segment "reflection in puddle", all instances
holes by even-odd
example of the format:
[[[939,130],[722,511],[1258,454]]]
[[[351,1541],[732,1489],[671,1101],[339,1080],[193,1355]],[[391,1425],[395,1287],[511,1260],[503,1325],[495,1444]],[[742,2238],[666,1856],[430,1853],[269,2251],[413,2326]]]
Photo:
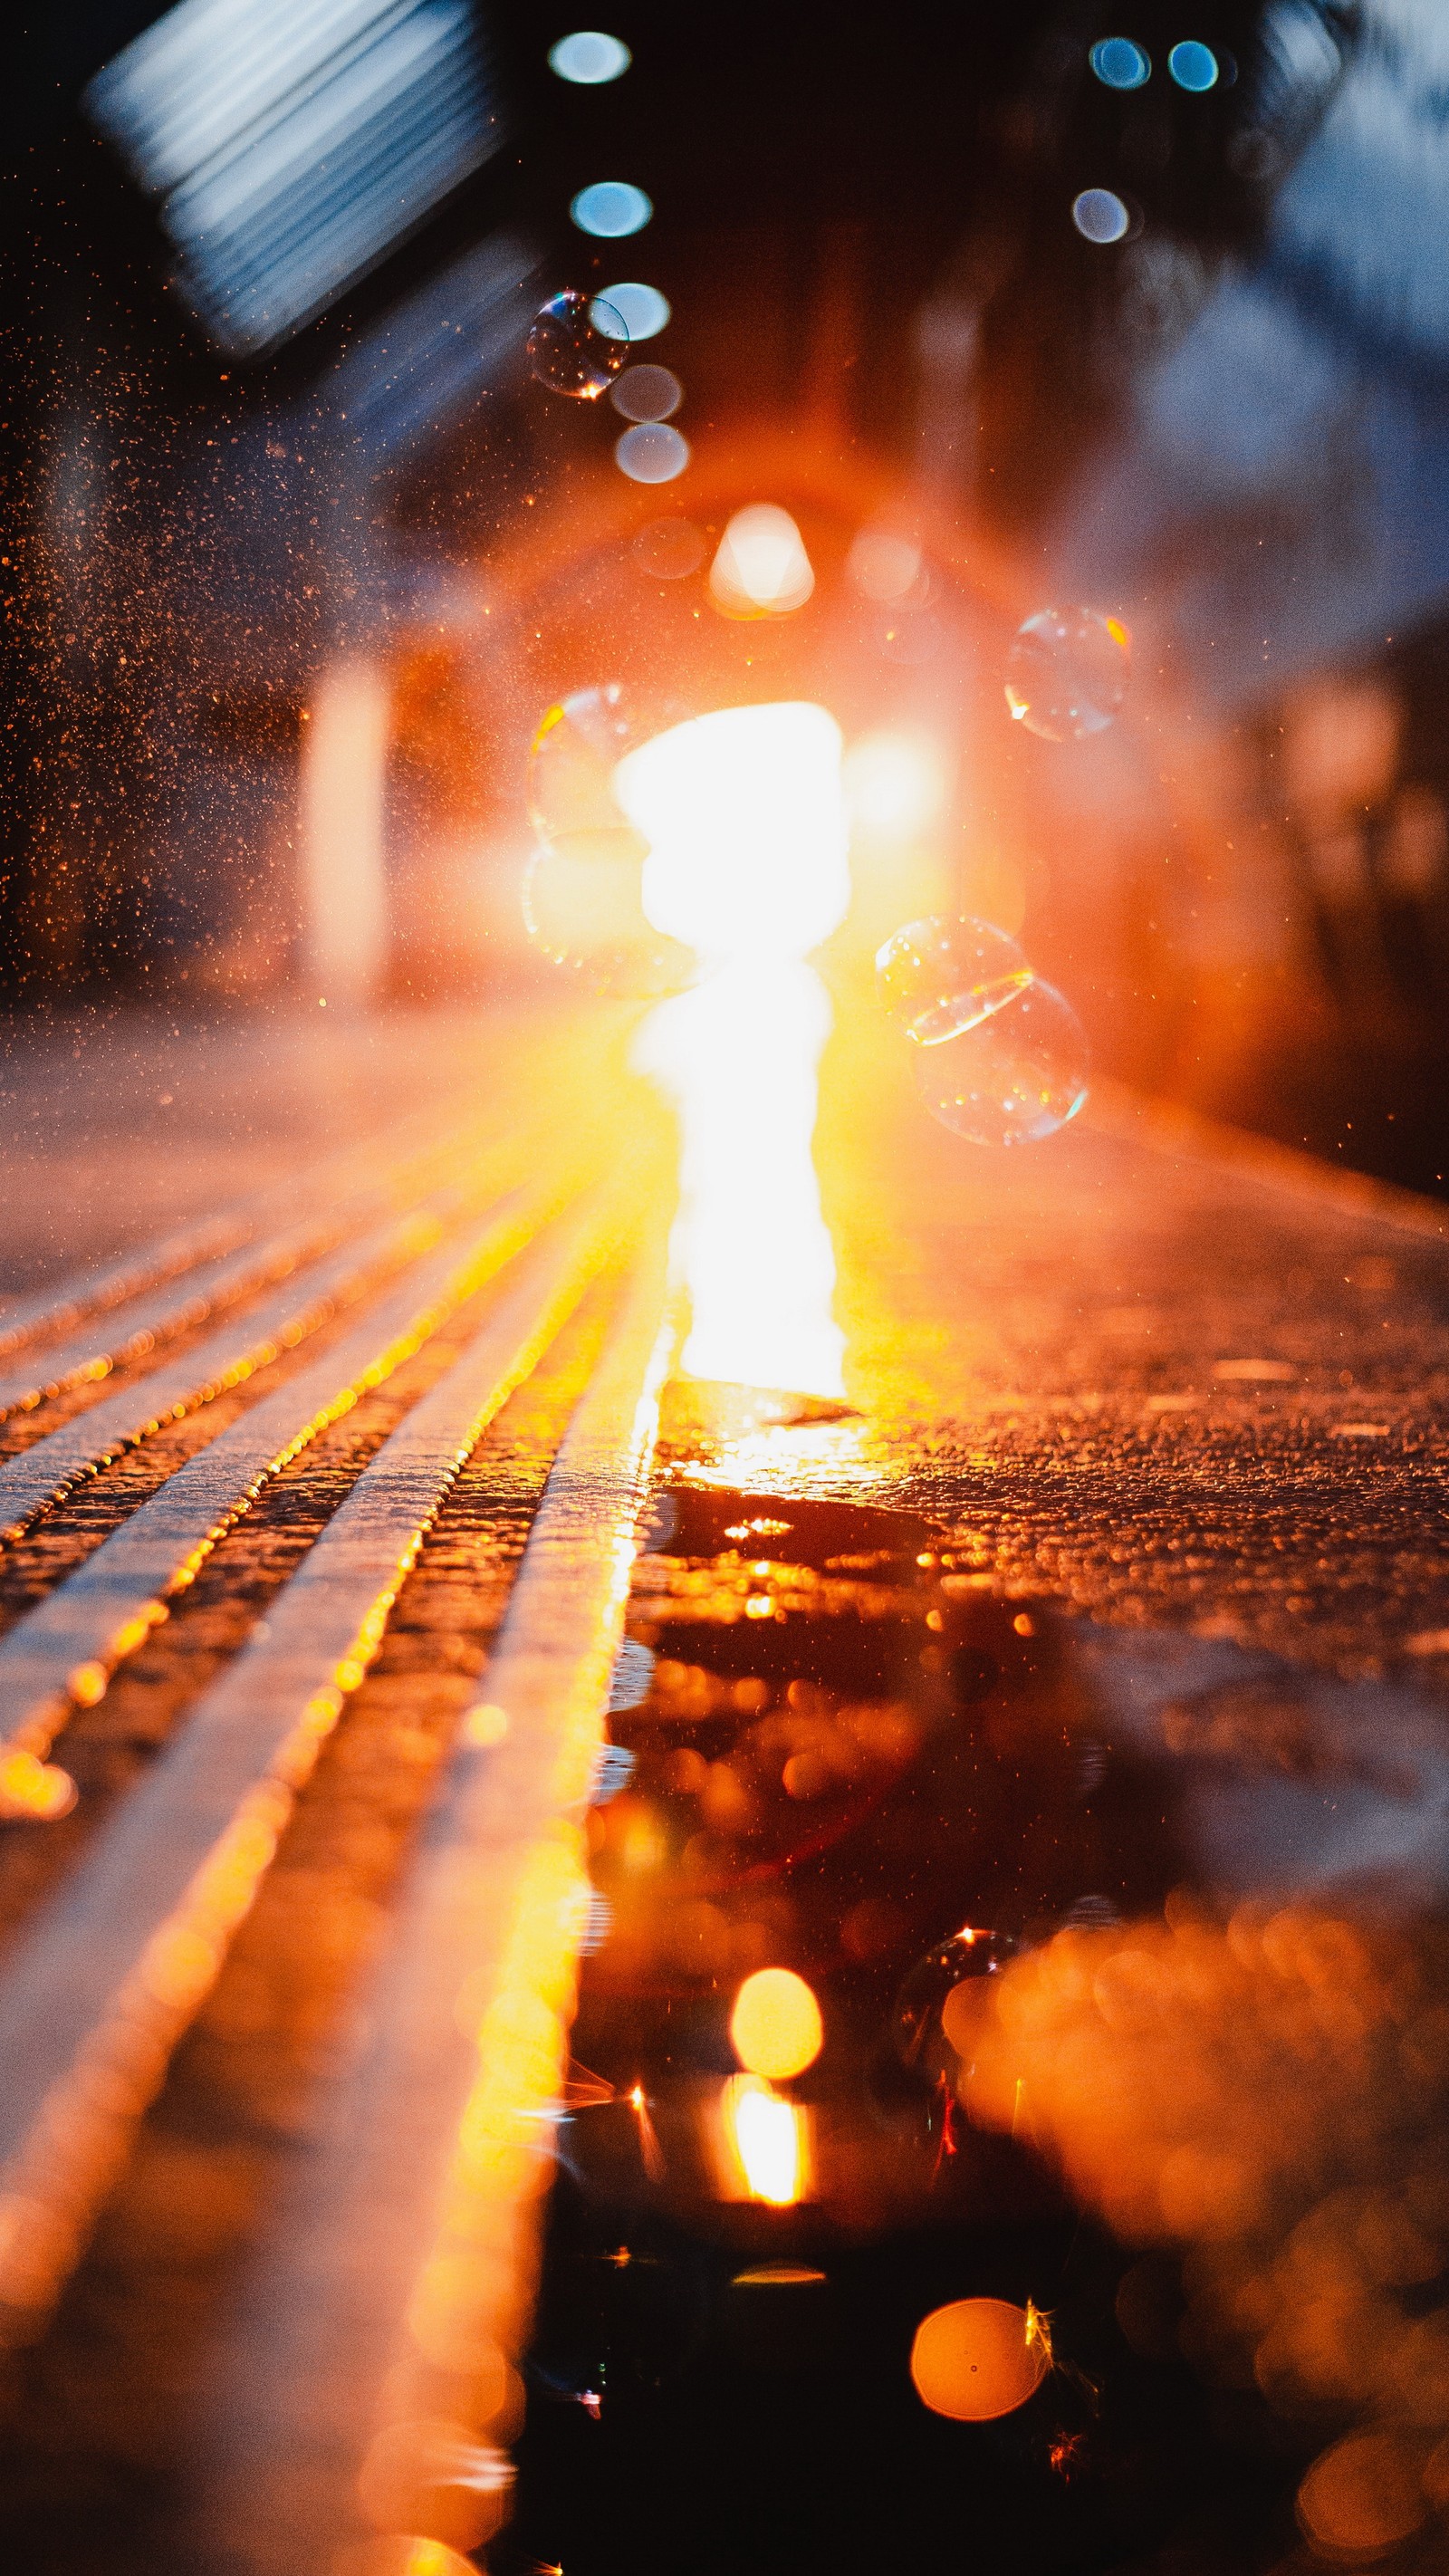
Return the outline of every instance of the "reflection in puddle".
[[[599,2089],[565,2113],[535,2329],[515,2520],[491,2553],[498,2570],[561,2563],[571,2574],[944,2562],[1043,2570],[1259,2571],[1302,2544],[1350,2565],[1427,2547],[1449,2487],[1449,2010],[1437,1931],[1449,1773],[1438,1714],[1406,1692],[1306,1678],[1220,1641],[1088,1628],[983,1592],[923,1518],[852,1505],[683,1485],[667,1491],[639,1569],[613,1727],[633,1767],[590,1819],[593,1876],[610,1928],[584,1966],[574,2048]]]

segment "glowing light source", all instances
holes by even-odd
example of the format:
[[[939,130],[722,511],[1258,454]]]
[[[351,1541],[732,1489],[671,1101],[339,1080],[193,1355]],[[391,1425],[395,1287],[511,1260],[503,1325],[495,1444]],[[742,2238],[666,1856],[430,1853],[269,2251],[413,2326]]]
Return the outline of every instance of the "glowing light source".
[[[1072,215],[1075,226],[1084,238],[1098,245],[1111,245],[1125,238],[1130,228],[1131,219],[1126,204],[1112,191],[1101,187],[1081,191],[1072,203]]]
[[[1150,78],[1151,62],[1146,50],[1135,40],[1121,37],[1111,37],[1100,40],[1092,46],[1089,59],[1093,73],[1105,85],[1118,91],[1130,91],[1142,86]]]
[[[753,617],[787,614],[803,605],[813,593],[816,580],[800,532],[790,514],[772,504],[755,504],[734,514],[726,527],[710,575],[710,591],[716,603],[727,615]]]
[[[738,1992],[730,2026],[731,2040],[742,2065],[752,2074],[778,2081],[798,2075],[814,2062],[824,2041],[823,2023],[816,1997],[807,1982],[788,1969],[774,1968],[759,1971],[747,1978]]]
[[[616,37],[600,31],[578,31],[560,39],[548,53],[549,66],[559,78],[573,85],[602,85],[618,79],[629,67],[633,57],[629,47]]]
[[[1168,54],[1168,73],[1179,87],[1193,93],[1205,93],[1219,81],[1219,66],[1216,56],[1206,44],[1190,40],[1176,43]]]
[[[973,2298],[953,2302],[929,2314],[917,2330],[910,2356],[911,2378],[924,2404],[934,2412],[961,2421],[986,2421],[1011,2412],[1031,2398],[1050,2364],[1050,2348],[1035,2312],[995,2298]]]
[[[666,422],[651,420],[639,424],[623,433],[616,443],[615,458],[621,470],[633,481],[647,485],[661,484],[677,478],[689,464],[690,448],[683,436]]]
[[[578,228],[593,237],[611,239],[627,237],[643,229],[652,218],[653,204],[644,191],[630,183],[615,181],[600,181],[587,186],[573,198],[570,208],[571,219]]]
[[[944,805],[947,784],[945,765],[938,747],[927,735],[882,729],[861,738],[845,756],[844,780],[852,821],[857,830],[885,840],[908,840],[930,823]]]
[[[617,800],[650,844],[643,877],[643,909],[655,928],[699,952],[707,972],[695,990],[660,1006],[639,1034],[636,1060],[675,1096],[682,1119],[682,1202],[675,1245],[694,1310],[683,1366],[696,1376],[831,1396],[842,1394],[843,1337],[829,1313],[835,1265],[810,1150],[817,1104],[816,1064],[831,1019],[825,989],[803,960],[842,920],[850,896],[838,726],[820,706],[796,703],[722,710],[667,732],[620,761],[613,775]]]
[[[751,2074],[728,2080],[723,2090],[722,2113],[727,2154],[734,2167],[733,2183],[748,2197],[779,2208],[794,2205],[803,2197],[808,2184],[808,2125],[803,2109],[773,2093],[769,2085]]]
[[[611,316],[620,317],[628,342],[632,345],[655,336],[665,328],[671,319],[671,308],[666,297],[655,288],[639,281],[624,281],[602,288],[598,301],[603,313],[596,315],[597,326],[607,334],[613,331]]]

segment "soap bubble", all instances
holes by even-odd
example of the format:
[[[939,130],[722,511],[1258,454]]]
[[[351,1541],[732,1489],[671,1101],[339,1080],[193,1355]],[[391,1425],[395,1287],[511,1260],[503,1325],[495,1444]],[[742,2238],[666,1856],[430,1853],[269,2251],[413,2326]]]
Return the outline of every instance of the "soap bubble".
[[[881,995],[887,1007],[919,1045],[931,1047],[971,1029],[1004,1006],[1033,981],[1033,972],[1016,940],[986,921],[930,917],[907,924],[882,945],[875,960]]]
[[[621,317],[598,298],[571,288],[554,295],[538,312],[528,339],[527,353],[533,376],[550,391],[585,400],[595,400],[624,366],[628,351],[628,331]]]
[[[919,1039],[916,1066],[917,1086],[930,1113],[955,1133],[981,1146],[1000,1147],[1045,1139],[1075,1115],[1087,1098],[1088,1049],[1084,1031],[1070,1004],[1053,988],[1034,976],[991,1007],[938,1039]]]
[[[1098,245],[1109,245],[1124,239],[1131,228],[1132,218],[1124,201],[1112,191],[1102,188],[1091,188],[1079,193],[1072,205],[1073,222],[1084,238]]]
[[[628,368],[611,389],[611,402],[626,419],[644,423],[664,421],[678,407],[684,391],[679,379],[671,370],[661,365],[645,363]]]
[[[1086,608],[1045,608],[1027,619],[1014,639],[1008,659],[1005,694],[1012,717],[1043,738],[1054,741],[1079,739],[1106,728],[1120,708],[1126,695],[1130,664],[1130,636],[1123,622]]]
[[[891,2039],[900,2062],[933,2084],[945,2075],[954,2083],[961,2064],[961,2053],[948,2033],[947,2017],[961,2036],[963,2016],[950,2003],[958,1988],[993,1978],[1018,1945],[1011,1937],[983,1928],[966,1927],[930,1948],[908,1973],[896,1995],[891,2024]]]
[[[1106,86],[1121,91],[1133,90],[1143,85],[1150,78],[1151,62],[1146,50],[1136,40],[1111,36],[1092,45],[1089,58],[1092,71]]]
[[[648,720],[620,683],[612,682],[573,693],[546,711],[530,747],[527,788],[528,813],[539,842],[526,869],[521,902],[528,936],[540,956],[596,993],[644,998],[680,990],[694,975],[690,951],[652,928],[643,908],[643,870],[649,844],[624,813],[613,793],[613,773],[619,760],[668,720],[667,710]]]
[[[578,833],[633,831],[613,794],[613,772],[620,759],[655,730],[619,681],[576,691],[549,708],[536,729],[528,756],[527,797],[530,822],[545,845]]]

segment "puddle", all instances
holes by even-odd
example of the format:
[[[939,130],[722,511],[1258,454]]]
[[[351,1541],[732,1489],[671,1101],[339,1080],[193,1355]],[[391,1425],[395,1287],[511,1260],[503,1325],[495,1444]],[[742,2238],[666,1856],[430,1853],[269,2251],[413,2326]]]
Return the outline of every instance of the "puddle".
[[[1449,2426],[1420,2402],[1415,2430],[1351,2367],[1326,2394],[1303,2355],[1265,2377],[1266,2329],[1221,2325],[1247,2254],[1270,2276],[1347,2187],[1398,2204],[1443,2162],[1439,2094],[1377,2071],[1374,2117],[1363,2114],[1363,2029],[1402,2025],[1408,1971],[1429,2029],[1443,1984],[1423,1944],[1445,1878],[1449,1756],[1435,1706],[1384,1684],[1323,1682],[1221,1641],[1096,1628],[994,1597],[922,1516],[687,1484],[666,1490],[640,1566],[591,1837],[595,1902],[545,2243],[514,2519],[489,2552],[495,2570],[622,2576],[931,2564],[1034,2571],[1265,2569],[1295,2547],[1294,2493],[1332,2434],[1387,2412],[1410,2549],[1434,2511],[1424,2461]],[[911,2374],[923,2321],[961,2301],[965,2319],[1021,2317],[1032,2360],[1004,2413],[967,2422],[924,2403]],[[785,2057],[744,2073],[730,2026],[744,1982],[769,1968],[824,2042],[805,2064]],[[1437,2319],[1436,2263],[1449,2272],[1449,2175],[1413,2271],[1416,2322]],[[1311,1931],[1328,1906],[1367,1926],[1351,1958]],[[1340,1957],[1347,2040],[1322,1996],[1321,1958]],[[1392,2329],[1408,2292],[1381,2260],[1373,2289]],[[963,2412],[981,2411],[974,2357]],[[1293,2138],[1318,2140],[1300,2173]]]

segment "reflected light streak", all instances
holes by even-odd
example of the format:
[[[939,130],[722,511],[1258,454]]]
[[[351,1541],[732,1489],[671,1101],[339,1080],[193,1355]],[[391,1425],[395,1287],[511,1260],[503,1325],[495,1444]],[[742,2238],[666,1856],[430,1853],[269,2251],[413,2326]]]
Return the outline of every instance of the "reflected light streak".
[[[651,846],[643,878],[643,907],[652,926],[696,949],[705,971],[698,987],[659,1006],[639,1033],[635,1061],[676,1099],[682,1128],[681,1205],[674,1248],[693,1307],[683,1367],[696,1377],[830,1397],[842,1394],[843,1337],[829,1310],[836,1270],[812,1156],[819,1054],[831,1022],[828,996],[805,958],[842,920],[850,897],[838,726],[818,705],[797,703],[725,710],[674,728],[626,756],[615,771],[615,793]]]
[[[727,2080],[722,2092],[721,2109],[727,2154],[736,2193],[774,2207],[793,2206],[805,2196],[809,2179],[808,2116],[804,2108],[777,2095],[763,2080],[748,2075]]]

